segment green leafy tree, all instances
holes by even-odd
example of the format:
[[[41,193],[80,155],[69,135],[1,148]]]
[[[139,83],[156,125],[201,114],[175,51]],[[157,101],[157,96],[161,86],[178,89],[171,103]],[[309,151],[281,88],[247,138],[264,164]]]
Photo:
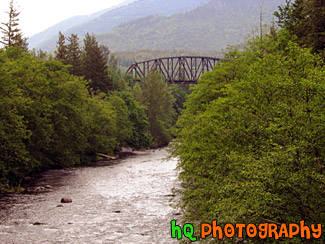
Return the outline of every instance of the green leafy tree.
[[[118,66],[118,59],[116,58],[114,54],[111,54],[107,53],[109,54],[108,65],[108,72],[109,78],[111,85],[111,90],[118,91],[126,91],[129,89],[128,84],[126,81],[127,78],[128,80],[128,75],[122,74],[120,69]]]
[[[98,94],[98,95],[90,97],[89,101],[88,101],[86,121],[87,129],[87,142],[88,140],[87,156],[95,157],[97,153],[112,154],[119,149],[119,145],[117,137],[119,126],[117,122],[117,114],[116,110],[113,105],[109,102],[107,98],[103,93]]]
[[[136,82],[133,87],[132,90],[132,94],[133,96],[137,101],[142,103],[142,91],[141,86],[139,82]]]
[[[8,73],[10,69],[10,61],[4,50],[0,48],[0,129],[0,189],[3,187],[8,187],[9,184],[19,184],[19,178],[16,177],[22,175],[27,170],[27,166],[31,159],[31,157],[24,142],[31,137],[31,131],[27,128],[24,117],[19,111],[24,110],[28,110],[28,104],[31,100],[24,96],[23,90],[18,89],[18,83],[13,83],[11,77]]]
[[[58,168],[70,166],[88,161],[91,157],[95,157],[97,152],[109,154],[118,151],[120,145],[118,137],[119,128],[124,129],[117,120],[117,110],[108,100],[105,95],[101,94],[94,96],[89,95],[86,81],[81,78],[70,74],[67,66],[56,60],[46,60],[35,57],[30,53],[18,51],[14,46],[9,48],[0,50],[0,158],[0,188],[12,185],[19,185],[25,176],[37,171],[50,168]]]
[[[122,118],[120,114],[119,116],[124,120],[119,123],[120,126],[124,124],[128,125],[128,129],[124,131],[130,134],[124,137],[124,145],[130,146],[130,147],[138,149],[145,148],[149,147],[152,141],[152,137],[148,131],[149,124],[148,119],[146,115],[146,107],[136,100],[130,92],[126,91],[115,91],[111,93],[123,100],[127,108],[127,117]]]
[[[127,143],[130,139],[132,135],[132,127],[131,123],[129,119],[129,110],[123,99],[119,96],[118,97],[118,93],[113,93],[109,96],[108,100],[112,105],[114,108],[116,112],[116,120],[119,130],[118,128],[116,136],[118,143],[119,150],[122,146],[127,146]]]
[[[6,48],[16,46],[14,47],[19,47],[26,50],[28,45],[26,40],[27,39],[23,37],[23,35],[21,31],[18,27],[19,23],[18,24],[19,19],[18,17],[20,13],[15,9],[14,5],[13,0],[11,0],[10,3],[9,8],[9,12],[5,12],[9,15],[9,19],[7,23],[2,22],[3,27],[0,27],[0,29],[3,34],[2,41],[1,39],[0,43],[3,44]]]
[[[141,86],[141,100],[143,104],[147,107],[147,114],[149,121],[149,129],[150,133],[153,137],[153,141],[152,146],[155,147],[166,145],[171,139],[171,134],[170,130],[174,122],[174,118],[175,112],[173,106],[175,99],[172,94],[169,88],[167,83],[158,71],[152,70],[146,77]]]
[[[324,191],[325,181],[323,174],[325,163],[324,97],[325,85],[325,66],[319,55],[313,54],[291,41],[284,31],[274,36],[264,37],[260,40],[250,43],[246,51],[229,53],[224,61],[220,62],[213,71],[204,75],[194,89],[185,105],[185,109],[177,124],[177,138],[172,148],[174,155],[180,158],[180,176],[183,188],[180,204],[184,211],[183,222],[200,223],[216,220],[219,224],[230,223],[298,223],[302,219],[307,224],[324,223],[325,217]],[[319,243],[320,240],[305,240],[295,238],[282,240],[285,243]],[[250,243],[260,243],[261,239],[250,239],[243,236]],[[265,243],[273,243],[275,239],[265,239]],[[214,242],[210,238],[206,242]]]

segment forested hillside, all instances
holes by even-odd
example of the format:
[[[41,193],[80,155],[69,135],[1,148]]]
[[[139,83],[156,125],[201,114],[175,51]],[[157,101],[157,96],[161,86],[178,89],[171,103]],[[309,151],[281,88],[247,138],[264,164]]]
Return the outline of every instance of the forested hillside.
[[[199,7],[188,12],[169,16],[161,16],[153,15],[122,24],[108,33],[97,35],[98,40],[102,43],[109,46],[114,51],[136,50],[143,49],[166,50],[178,49],[204,52],[218,50],[225,48],[230,44],[239,44],[244,42],[245,38],[249,35],[258,34],[260,22],[260,16],[261,8],[263,13],[262,22],[265,24],[271,24],[273,13],[277,8],[278,5],[283,3],[284,1],[271,0],[267,1],[257,0],[211,0],[206,4]]]
[[[47,41],[52,40],[52,44],[53,44],[51,48],[54,48],[55,44],[55,41],[58,37],[58,33],[59,31],[64,32],[74,27],[79,26],[90,21],[97,18],[103,14],[108,12],[116,8],[121,7],[134,1],[136,0],[128,0],[117,6],[107,9],[102,10],[98,12],[88,15],[75,16],[65,20],[39,33],[34,35],[28,39],[30,49],[31,48],[40,48],[40,46],[45,42],[49,42]]]
[[[87,32],[96,34],[109,31],[118,25],[135,19],[150,15],[164,15],[166,16],[187,11],[192,9],[208,1],[209,0],[176,0],[178,1],[170,0],[139,0],[137,1],[128,1],[123,6],[106,11],[103,13],[89,16],[89,20],[81,22],[69,28],[61,29],[61,31],[66,35],[77,34],[82,38]],[[42,42],[38,42],[38,34],[30,39],[30,46],[46,50],[50,50],[55,47],[55,43],[58,37],[58,30],[53,28],[46,31],[46,40],[44,37]]]
[[[196,52],[203,52],[218,51],[226,47],[230,44],[238,44],[243,43],[248,35],[258,34],[258,30],[261,24],[270,24],[273,19],[273,12],[277,10],[277,6],[284,3],[286,0],[270,0],[266,1],[260,0],[186,0],[173,1],[171,0],[156,0],[152,1],[146,0],[139,0],[118,8],[108,11],[90,19],[70,28],[60,29],[64,35],[77,34],[81,39],[87,32],[95,34],[100,43],[107,45],[112,51],[125,51],[146,49],[163,50],[172,50],[177,49],[188,50]],[[58,38],[58,28],[51,28],[43,33],[31,38],[30,39],[30,46],[39,48],[45,50],[53,50],[55,43]]]
[[[95,14],[87,16],[75,16],[59,23],[29,38],[28,40],[30,48],[35,48],[42,44],[44,42],[48,41],[48,39],[53,39],[57,38],[59,30],[60,31],[66,31],[66,30],[71,28],[74,26],[79,25],[92,19],[97,17],[101,13],[95,13]]]

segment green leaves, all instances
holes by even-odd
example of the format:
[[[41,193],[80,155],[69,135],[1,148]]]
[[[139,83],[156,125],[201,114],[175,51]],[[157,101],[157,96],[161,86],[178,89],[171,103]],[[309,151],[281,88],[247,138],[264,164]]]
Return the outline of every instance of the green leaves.
[[[141,101],[147,108],[147,113],[149,124],[149,131],[153,138],[152,147],[157,147],[167,145],[171,138],[171,134],[170,130],[173,124],[174,115],[175,111],[174,112],[173,106],[175,99],[170,90],[167,84],[163,79],[163,78],[158,71],[151,71],[146,77],[143,83],[142,81],[140,94],[138,94]]]
[[[279,33],[276,37],[272,36],[251,43],[247,50],[234,56],[230,55],[211,72],[203,76],[185,104],[186,108],[178,121],[177,139],[172,148],[174,155],[180,157],[180,176],[184,189],[181,204],[186,212],[184,221],[198,223],[215,219],[218,223],[253,222],[257,224],[267,219],[280,223],[298,222],[303,219],[308,223],[324,223],[324,216],[319,214],[325,211],[324,196],[325,183],[323,175],[325,152],[325,133],[324,129],[325,119],[325,100],[324,65],[319,56],[313,54],[290,41],[283,45],[283,34]]]
[[[149,124],[148,119],[146,115],[146,107],[141,104],[137,101],[135,99],[131,93],[126,91],[116,91],[109,93],[109,99],[113,105],[116,109],[118,114],[117,117],[117,124],[119,128],[118,136],[117,136],[120,146],[129,146],[136,149],[147,148],[150,144],[152,140],[152,137],[148,131]]]
[[[72,166],[89,160],[89,156],[94,156],[98,153],[110,154],[118,150],[126,138],[118,138],[122,135],[128,135],[130,129],[122,126],[122,118],[117,113],[123,112],[126,106],[120,98],[108,100],[106,94],[99,94],[95,96],[90,96],[87,89],[87,84],[82,78],[69,74],[68,68],[59,61],[53,60],[47,61],[42,59],[34,58],[29,54],[9,47],[6,51],[0,49],[0,165],[0,187],[8,185],[18,185],[25,176],[33,172],[43,169]]]
[[[295,35],[297,38],[296,40],[300,45],[310,47],[315,52],[322,51],[324,56],[325,39],[324,34],[325,29],[324,25],[325,11],[324,2],[320,0],[296,0],[291,2],[287,0],[286,5],[279,7],[279,11],[275,12],[275,15],[278,19],[278,24],[282,27],[289,31],[291,35]]]

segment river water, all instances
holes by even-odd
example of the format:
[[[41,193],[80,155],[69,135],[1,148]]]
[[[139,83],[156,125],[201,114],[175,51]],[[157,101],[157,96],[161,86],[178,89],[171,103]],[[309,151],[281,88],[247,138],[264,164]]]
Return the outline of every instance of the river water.
[[[170,236],[170,220],[178,218],[177,211],[170,206],[173,197],[172,188],[177,186],[176,159],[164,160],[167,155],[166,149],[142,151],[123,159],[98,163],[90,167],[82,167],[63,170],[53,170],[45,172],[32,184],[29,193],[4,195],[0,196],[0,244],[18,244],[83,243],[87,244],[98,243],[142,243],[146,244],[155,243],[178,243]],[[72,198],[72,203],[59,203],[62,197]]]

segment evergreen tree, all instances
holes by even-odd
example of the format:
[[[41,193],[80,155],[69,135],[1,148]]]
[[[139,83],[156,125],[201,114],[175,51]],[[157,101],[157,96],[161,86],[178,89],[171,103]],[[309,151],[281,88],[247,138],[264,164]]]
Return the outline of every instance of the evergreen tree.
[[[57,44],[57,50],[55,52],[55,59],[60,60],[65,64],[67,64],[67,47],[65,43],[65,37],[60,30],[59,34],[59,38]]]
[[[291,0],[287,0],[286,5],[279,7],[279,11],[275,12],[275,15],[278,19],[278,24],[282,27],[289,31],[290,35],[297,35],[297,42],[302,45],[305,45],[312,48],[314,52],[324,50],[325,46],[325,27],[324,23],[325,15],[325,0],[296,0],[292,3]]]
[[[109,78],[107,72],[107,57],[104,52],[102,47],[100,47],[94,35],[90,35],[87,33],[84,39],[83,67],[84,76],[86,80],[90,80],[89,89],[96,92],[102,92],[107,93],[110,87]]]
[[[69,36],[68,39],[69,43],[67,46],[67,63],[72,66],[69,69],[70,73],[76,75],[81,76],[82,74],[82,64],[81,57],[82,53],[79,44],[79,39],[77,34],[71,34],[70,38]]]
[[[9,14],[9,19],[7,23],[1,22],[1,24],[5,27],[0,27],[1,31],[3,34],[2,41],[1,39],[0,43],[3,44],[6,48],[15,46],[26,50],[28,45],[26,39],[27,41],[27,39],[23,37],[23,35],[21,31],[18,27],[19,23],[18,24],[19,19],[18,17],[20,13],[14,7],[13,0],[11,0],[10,3],[9,8],[9,12],[5,12]]]
[[[109,61],[110,51],[108,47],[104,45],[100,45],[99,47],[103,56],[105,62],[107,65]]]

